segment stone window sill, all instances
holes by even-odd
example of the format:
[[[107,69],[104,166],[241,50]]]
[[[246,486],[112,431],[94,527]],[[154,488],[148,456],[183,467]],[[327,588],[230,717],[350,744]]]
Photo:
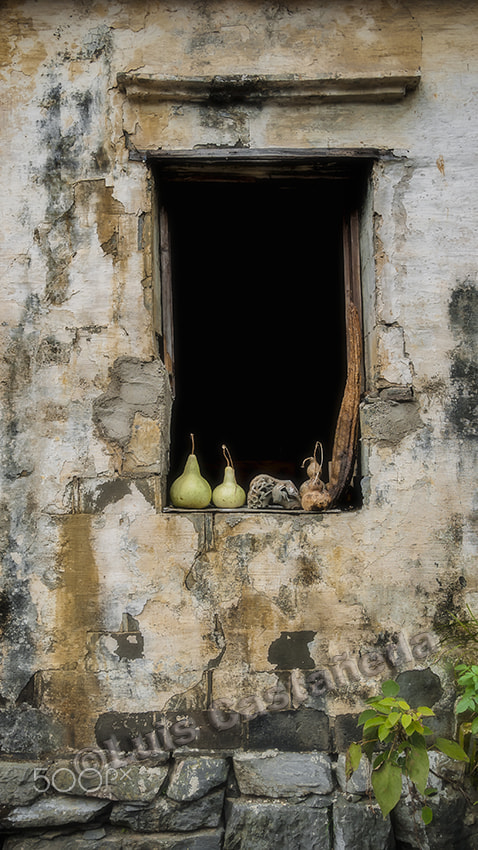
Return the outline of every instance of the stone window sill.
[[[359,507],[346,510],[342,510],[338,508],[333,508],[321,511],[306,511],[302,509],[289,509],[277,507],[268,507],[260,509],[244,507],[238,508],[225,508],[209,507],[201,510],[195,509],[178,508],[167,506],[162,509],[162,513],[185,514],[237,514],[258,515],[271,514],[303,516],[317,516],[327,514],[341,514],[354,512],[360,509]]]

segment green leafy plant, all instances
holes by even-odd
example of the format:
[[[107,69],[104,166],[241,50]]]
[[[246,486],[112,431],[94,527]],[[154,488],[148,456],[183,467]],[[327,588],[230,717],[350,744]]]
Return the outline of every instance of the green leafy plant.
[[[478,665],[461,663],[455,666],[458,690],[462,692],[455,708],[459,725],[458,730],[459,743],[467,752],[469,759],[469,772],[476,783],[476,771],[478,766],[477,741],[475,736],[478,732]],[[458,715],[466,715],[463,719],[459,720]]]
[[[457,742],[439,737],[428,747],[426,738],[432,734],[432,730],[423,722],[423,718],[434,716],[433,710],[425,705],[414,709],[403,699],[399,697],[399,685],[391,679],[382,684],[382,693],[367,700],[369,707],[360,716],[358,722],[363,728],[363,741],[349,745],[346,760],[346,775],[348,779],[359,765],[363,753],[372,764],[372,787],[384,818],[398,804],[402,789],[402,777],[406,779],[412,800],[421,806],[421,817],[426,825],[432,820],[432,810],[424,801],[436,791],[428,787],[429,767],[428,749],[435,749],[454,759],[468,761],[468,756]]]
[[[472,712],[474,716],[470,721],[471,725],[471,731],[473,734],[478,732],[478,665],[468,665],[463,663],[455,666],[455,671],[457,675],[457,684],[459,688],[464,691],[456,706],[456,713],[461,714],[465,712]]]
[[[477,738],[478,728],[478,665],[472,663],[478,660],[478,618],[468,604],[466,609],[458,615],[449,611],[446,622],[436,624],[437,631],[440,636],[440,643],[446,658],[454,664],[457,688],[459,696],[455,709],[457,720],[459,742],[469,756],[468,772],[476,785],[478,762],[478,742]]]
[[[449,611],[445,622],[434,624],[440,638],[443,656],[453,663],[459,697],[455,707],[458,741],[469,757],[467,769],[476,788],[478,781],[478,665],[473,663],[478,660],[478,618],[469,605],[459,615]]]

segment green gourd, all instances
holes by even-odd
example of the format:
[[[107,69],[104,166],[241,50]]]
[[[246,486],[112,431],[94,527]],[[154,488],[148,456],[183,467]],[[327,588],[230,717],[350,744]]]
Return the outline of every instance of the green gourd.
[[[194,435],[191,433],[192,450],[187,459],[183,473],[172,484],[170,490],[170,498],[173,505],[178,508],[201,509],[205,508],[210,504],[211,498],[211,488],[208,482],[201,475],[199,464],[196,456],[194,452]]]
[[[246,495],[244,489],[237,484],[235,476],[235,472],[231,456],[226,446],[224,444],[222,448],[226,463],[223,482],[215,488],[212,495],[212,499],[215,506],[221,508],[234,508],[241,507],[246,502]]]

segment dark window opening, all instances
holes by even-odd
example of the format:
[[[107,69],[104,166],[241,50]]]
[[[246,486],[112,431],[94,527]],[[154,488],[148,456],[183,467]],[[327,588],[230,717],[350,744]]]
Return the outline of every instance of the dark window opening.
[[[324,445],[324,477],[327,481],[327,461],[331,460],[335,432],[347,374],[346,339],[346,294],[344,262],[344,224],[360,203],[365,173],[361,167],[355,175],[297,177],[290,168],[271,176],[235,173],[171,175],[157,172],[163,253],[167,236],[168,261],[162,263],[162,277],[170,277],[170,291],[165,300],[166,280],[162,280],[163,301],[171,299],[162,322],[171,322],[170,335],[174,340],[174,352],[162,352],[174,373],[175,391],[171,435],[170,482],[182,472],[190,447],[189,434],[194,432],[201,471],[213,488],[222,480],[224,463],[221,447],[224,442],[233,456],[238,481],[246,491],[252,478],[259,473],[292,479],[298,487],[306,477],[301,461],[311,455],[317,439]],[[355,506],[359,499],[357,488],[347,489],[346,502]]]

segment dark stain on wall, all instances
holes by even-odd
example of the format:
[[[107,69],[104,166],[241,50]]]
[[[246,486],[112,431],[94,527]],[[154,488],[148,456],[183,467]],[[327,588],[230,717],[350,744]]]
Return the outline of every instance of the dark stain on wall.
[[[117,647],[114,653],[121,659],[131,660],[143,657],[144,639],[139,627],[139,622],[129,614],[125,612],[120,631],[111,633],[111,636],[117,641]]]
[[[60,723],[53,717],[31,706],[26,705],[21,708],[0,709],[0,748],[3,754],[28,754],[29,758],[61,752],[66,743],[64,733]]]
[[[155,506],[156,503],[154,485],[152,481],[148,479],[141,479],[139,478],[134,481],[136,486],[143,496],[151,505]]]
[[[297,751],[311,750],[328,751],[330,743],[329,719],[325,712],[307,708],[300,708],[296,710],[276,712],[260,715],[248,722],[247,747],[251,749],[279,749],[283,751]]]
[[[127,713],[115,712],[109,712],[100,715],[96,721],[95,730],[96,739],[100,747],[104,746],[105,742],[116,739],[120,750],[128,753],[135,749],[134,742],[141,737],[148,744],[148,735],[155,731],[156,720],[160,720],[161,714],[154,712],[131,712]],[[152,751],[151,756],[162,754]]]
[[[2,679],[8,688],[8,699],[15,699],[19,692],[31,675],[31,666],[35,659],[35,648],[36,644],[34,626],[37,621],[37,612],[31,598],[28,581],[17,577],[17,566],[8,556],[4,562],[4,571],[2,597],[2,628],[1,633],[3,650],[2,669]]]
[[[315,638],[316,631],[301,631],[293,632],[283,631],[280,638],[272,642],[269,649],[268,658],[269,662],[276,665],[277,669],[287,670],[296,669],[314,669],[315,663],[310,655],[308,644]]]
[[[457,513],[450,516],[447,532],[448,539],[453,546],[460,546],[463,542],[464,519],[462,515]]]
[[[103,24],[88,31],[84,39],[77,58],[91,61],[99,59],[101,57],[108,59],[111,53],[112,47],[112,42],[111,29],[108,25]]]
[[[25,339],[22,326],[15,334],[5,354],[5,361],[7,368],[7,379],[4,385],[4,419],[6,431],[6,439],[2,447],[6,479],[12,480],[30,474],[33,469],[33,465],[26,452],[24,447],[20,448],[18,441],[19,434],[23,431],[22,422],[24,414],[21,403],[23,394],[29,387],[31,379],[31,366],[32,360],[29,341]]]
[[[118,257],[118,231],[114,230],[109,238],[105,241],[101,243],[101,247],[104,253],[112,256],[115,261]]]
[[[467,280],[455,289],[452,294],[449,305],[449,311],[450,323],[453,331],[468,341],[476,344],[478,340],[478,291],[474,283],[469,280]]]
[[[451,368],[450,373],[453,389],[450,406],[448,407],[450,420],[462,436],[478,437],[478,420],[477,416],[478,404],[478,363],[472,361],[469,354],[454,350],[451,357]]]
[[[63,303],[68,296],[69,278],[69,268],[82,237],[75,213],[74,185],[79,180],[83,165],[88,136],[94,125],[95,111],[100,108],[99,96],[100,84],[86,88],[69,87],[58,79],[58,69],[53,69],[46,76],[46,84],[40,104],[41,116],[37,124],[42,147],[45,153],[44,161],[34,178],[43,185],[47,193],[46,218],[34,228],[34,237],[44,257],[47,269],[45,292],[46,304],[55,305]],[[90,31],[76,59],[89,60],[107,56],[111,45],[109,28],[101,27]],[[104,167],[108,159],[101,142],[96,151],[90,154],[94,171]],[[98,82],[104,77],[104,66],[98,75]]]
[[[32,415],[32,402],[28,401],[37,336],[34,326],[39,310],[38,298],[31,296],[26,299],[19,326],[11,331],[10,342],[4,356],[5,364],[3,388],[3,418],[5,433],[1,448],[4,473],[12,488],[9,500],[0,505],[0,553],[2,564],[2,583],[0,599],[0,629],[2,640],[2,652],[1,667],[3,699],[14,700],[34,669],[35,659],[37,611],[32,601],[29,583],[35,557],[35,542],[37,538],[36,518],[38,511],[35,498],[31,491],[28,479],[35,467],[30,452],[31,441],[25,440],[25,433],[29,428]]]
[[[62,85],[52,79],[50,87],[46,90],[41,103],[43,116],[38,125],[46,153],[46,159],[42,175],[44,183],[49,187],[49,206],[48,211],[53,215],[58,212],[58,202],[61,198],[64,188],[63,183],[64,175],[68,173],[76,174],[79,163],[74,150],[82,142],[78,132],[81,128],[76,123],[72,124],[67,133],[63,132],[61,120],[62,101],[67,95],[63,91]]]
[[[114,653],[121,659],[131,660],[144,657],[143,653],[144,641],[142,634],[138,632],[133,634],[125,633],[112,633],[112,637],[117,641],[117,647]]]
[[[41,341],[36,354],[36,361],[38,365],[63,364],[68,364],[70,359],[71,352],[71,348],[70,344],[60,342],[51,335],[46,337]]]
[[[44,688],[44,683],[42,673],[41,671],[36,671],[30,678],[27,683],[22,689],[17,697],[16,704],[18,706],[26,704],[36,708],[40,708],[42,700]]]
[[[442,585],[439,581],[439,588],[436,595],[436,602],[434,620],[434,626],[439,633],[443,635],[443,629],[450,624],[455,616],[460,618],[463,617],[466,619],[464,598],[465,594],[466,580],[462,575],[457,578],[451,578],[447,585]]]
[[[396,680],[400,687],[400,697],[404,698],[412,708],[417,708],[424,705],[431,707],[440,700],[443,694],[443,689],[439,677],[428,668],[424,670],[416,670],[406,671],[398,675]]]
[[[78,147],[82,138],[82,126],[74,122],[67,132],[63,132],[61,119],[63,91],[60,83],[52,81],[41,102],[43,116],[37,124],[46,155],[40,178],[48,193],[46,214],[47,220],[35,229],[34,237],[44,257],[47,268],[45,295],[47,303],[60,304],[65,300],[69,282],[68,269],[74,252],[72,236],[73,223],[71,209],[73,199],[71,191],[66,182],[66,175],[77,176],[80,158]]]
[[[310,586],[320,579],[321,575],[319,565],[311,558],[304,554],[301,554],[297,561],[298,568],[297,575],[293,582],[306,586]]]
[[[109,169],[111,164],[110,157],[106,148],[104,145],[100,145],[96,151],[91,154],[96,171],[103,173]]]
[[[295,595],[289,585],[281,584],[278,594],[273,597],[275,603],[286,616],[293,618],[295,615],[297,610],[296,605]]]
[[[9,621],[11,615],[11,611],[10,606],[8,595],[3,588],[0,592],[0,633],[3,633],[5,628]]]
[[[10,526],[11,520],[10,507],[7,499],[3,499],[0,503],[0,558],[3,558],[8,551],[10,544]],[[0,611],[3,609],[3,603],[0,601]],[[3,591],[0,594],[0,600],[2,600]],[[0,624],[1,622],[1,613],[0,615]]]
[[[450,354],[450,374],[452,390],[447,410],[448,419],[457,433],[462,437],[478,438],[478,291],[474,282],[467,280],[455,288],[449,301],[449,319],[451,329],[457,341],[457,345]]]
[[[85,513],[101,512],[107,505],[115,503],[119,501],[125,496],[131,493],[131,488],[129,482],[119,479],[114,479],[103,483],[92,493],[85,493],[83,496],[83,503],[82,508]]]
[[[85,130],[89,129],[91,125],[92,117],[91,115],[93,102],[93,96],[90,90],[83,91],[74,92],[73,99],[77,106],[78,114],[80,122]]]

